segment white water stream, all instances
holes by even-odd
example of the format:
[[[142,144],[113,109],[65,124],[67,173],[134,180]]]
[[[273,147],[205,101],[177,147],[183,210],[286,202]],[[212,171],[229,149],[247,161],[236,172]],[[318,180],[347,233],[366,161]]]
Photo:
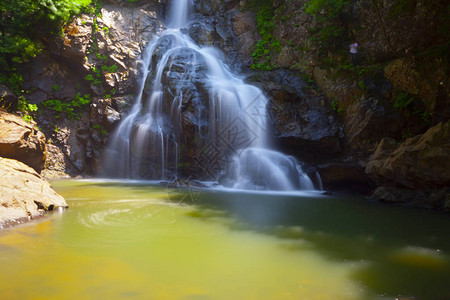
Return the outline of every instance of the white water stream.
[[[113,135],[107,151],[104,167],[108,176],[123,178],[168,179],[178,178],[180,167],[194,164],[189,159],[188,154],[196,158],[202,170],[215,180],[222,176],[221,182],[227,187],[256,190],[283,190],[314,189],[312,182],[303,172],[295,159],[271,149],[268,140],[266,105],[268,100],[259,88],[247,84],[237,76],[233,74],[220,58],[221,54],[216,48],[199,46],[182,30],[189,27],[191,6],[191,0],[173,0],[166,30],[149,42],[142,55],[141,73],[138,96],[128,116],[124,118]]]

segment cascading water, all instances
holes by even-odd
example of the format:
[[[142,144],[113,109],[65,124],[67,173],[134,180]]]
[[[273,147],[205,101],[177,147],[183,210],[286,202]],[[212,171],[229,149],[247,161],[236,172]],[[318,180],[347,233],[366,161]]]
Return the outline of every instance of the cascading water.
[[[245,83],[230,71],[220,58],[221,54],[216,48],[199,46],[182,30],[189,26],[189,11],[192,5],[191,0],[173,0],[166,29],[149,43],[143,53],[139,83],[139,93],[129,115],[122,121],[115,132],[107,149],[104,170],[109,176],[124,178],[171,179],[181,176],[194,175],[197,179],[216,179],[223,174],[221,181],[225,186],[244,189],[260,189],[280,190],[313,189],[313,183],[302,171],[295,159],[278,152],[268,149],[266,105],[267,99],[259,89]]]

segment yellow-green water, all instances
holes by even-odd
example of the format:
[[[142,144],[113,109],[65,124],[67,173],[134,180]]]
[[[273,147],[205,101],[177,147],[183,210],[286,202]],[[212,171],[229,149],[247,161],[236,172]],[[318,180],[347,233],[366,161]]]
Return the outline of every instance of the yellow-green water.
[[[296,299],[393,299],[399,296],[415,297],[415,299],[450,299],[450,221],[448,216],[430,211],[381,206],[353,200],[328,197],[253,194],[200,190],[172,190],[157,186],[130,183],[70,180],[53,182],[54,188],[67,199],[70,209],[52,214],[45,220],[0,232],[0,299]]]

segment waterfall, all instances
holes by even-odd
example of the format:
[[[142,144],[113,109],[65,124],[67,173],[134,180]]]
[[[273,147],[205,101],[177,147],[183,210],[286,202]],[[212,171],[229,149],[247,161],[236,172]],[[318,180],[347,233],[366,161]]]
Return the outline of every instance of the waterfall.
[[[298,189],[314,189],[313,185],[294,158],[272,150],[268,140],[266,105],[268,100],[259,88],[246,83],[232,72],[221,58],[221,52],[215,48],[198,46],[183,30],[189,26],[189,12],[192,6],[191,0],[173,0],[166,29],[150,41],[142,54],[138,81],[139,91],[131,111],[122,121],[112,136],[105,155],[104,170],[108,176],[123,178],[170,179],[188,175],[201,179],[218,180],[220,176],[224,186],[245,189],[293,190]]]

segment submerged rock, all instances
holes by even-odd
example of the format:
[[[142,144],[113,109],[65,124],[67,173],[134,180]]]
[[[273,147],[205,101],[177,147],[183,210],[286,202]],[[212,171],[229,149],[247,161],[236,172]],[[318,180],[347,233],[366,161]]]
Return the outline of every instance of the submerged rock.
[[[374,190],[372,194],[367,198],[370,200],[393,204],[398,204],[418,207],[440,209],[447,210],[446,206],[450,197],[450,188],[436,189],[416,189],[414,190],[389,186],[380,186]]]
[[[59,208],[66,208],[67,204],[63,197],[58,194],[51,188],[50,184],[46,181],[33,169],[21,162],[15,160],[0,157],[0,193],[1,197],[0,202],[0,229],[9,224],[22,220],[27,220],[35,218],[42,215],[46,211],[50,211]]]

